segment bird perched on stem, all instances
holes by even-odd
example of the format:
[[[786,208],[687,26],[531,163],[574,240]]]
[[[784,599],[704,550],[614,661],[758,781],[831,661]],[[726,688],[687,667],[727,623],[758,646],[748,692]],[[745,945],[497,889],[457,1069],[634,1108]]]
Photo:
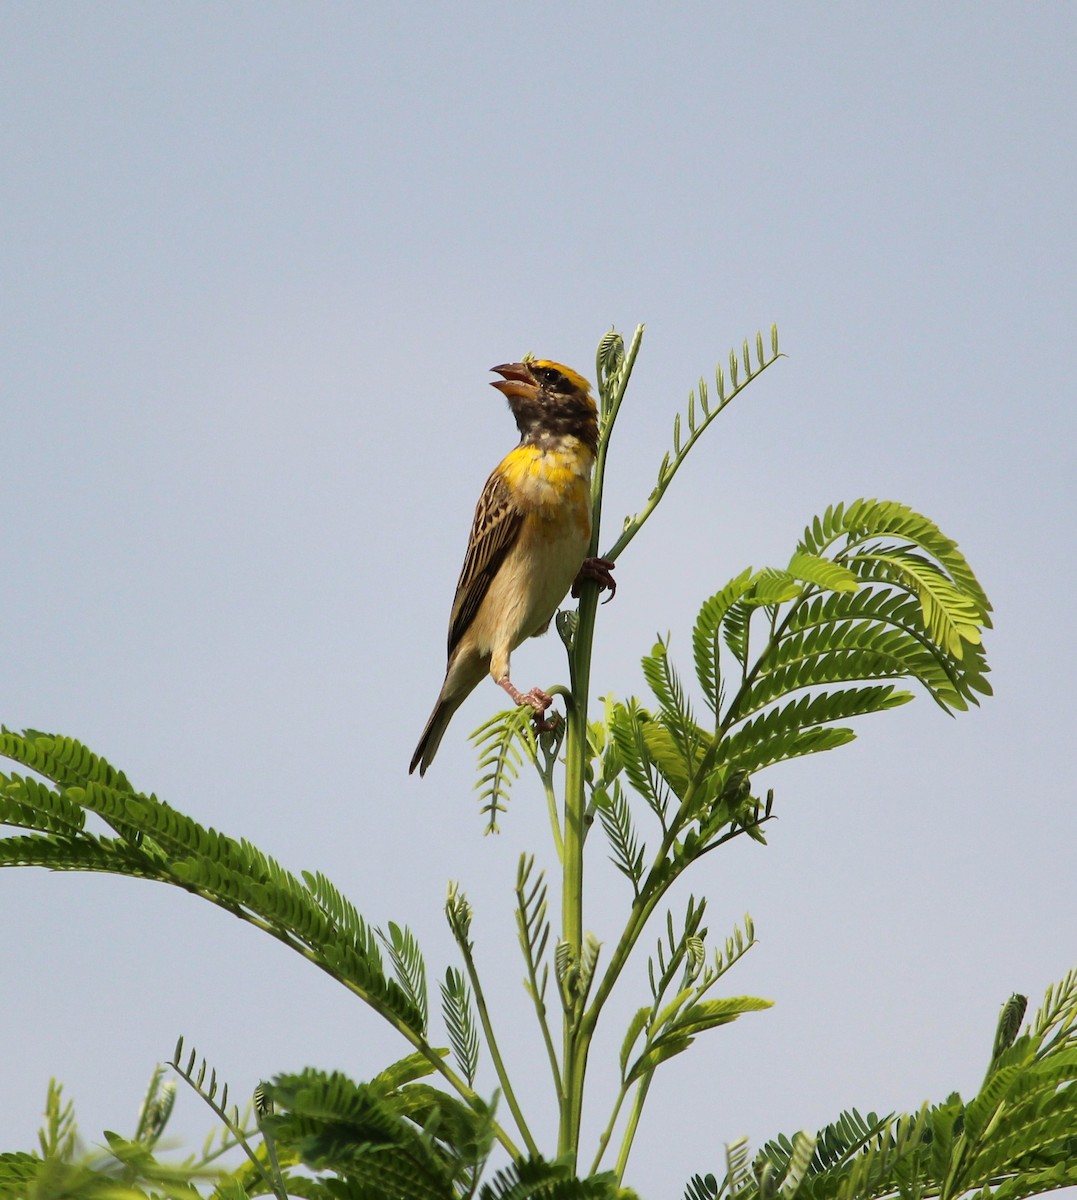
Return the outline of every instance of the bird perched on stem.
[[[612,561],[586,558],[591,536],[590,479],[598,441],[597,409],[586,380],[571,369],[549,360],[529,360],[491,368],[503,378],[491,383],[506,396],[520,432],[520,442],[491,473],[478,502],[450,618],[447,669],[441,691],[411,761],[409,772],[426,773],[454,712],[488,672],[517,704],[530,704],[539,723],[553,699],[537,687],[523,693],[510,681],[510,655],[525,639],[545,632],[560,602],[575,582],[587,577],[613,593]]]

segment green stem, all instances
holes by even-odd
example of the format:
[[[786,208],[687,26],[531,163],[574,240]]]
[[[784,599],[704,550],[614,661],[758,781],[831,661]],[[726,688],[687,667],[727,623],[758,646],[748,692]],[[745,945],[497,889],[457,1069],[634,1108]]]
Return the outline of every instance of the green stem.
[[[652,1078],[654,1072],[649,1072],[641,1081],[635,1095],[627,1126],[624,1135],[615,1170],[618,1184],[623,1178],[629,1156]]]
[[[593,1033],[602,1008],[652,914],[667,889],[663,887],[646,894],[641,894],[633,903],[628,921],[599,984],[591,1003],[581,1021],[580,1039],[586,1047]],[[669,882],[673,883],[674,873]]]
[[[559,862],[563,865],[564,861],[564,841],[561,830],[559,813],[557,807],[557,798],[553,780],[543,775],[543,785],[547,804],[553,839]]]
[[[565,859],[564,840],[557,805],[557,797],[554,779],[554,771],[557,761],[557,741],[548,753],[543,748],[543,739],[539,737],[536,741],[536,752],[535,765],[542,782],[547,804],[553,840],[558,860],[563,866]],[[566,713],[571,709],[573,698],[572,691],[556,684],[548,690],[550,695],[561,695],[565,701]],[[543,754],[545,761],[539,766],[539,753]]]
[[[587,710],[598,590],[594,585],[583,587],[570,660],[572,702],[569,706],[565,750],[565,792],[563,857],[562,940],[577,963],[583,946],[583,848],[586,831]],[[585,1009],[583,1000],[568,996],[564,1012],[563,1082],[558,1150],[575,1164],[578,1149],[584,1078],[591,1039],[603,1005],[654,909],[679,871],[674,870],[664,882],[635,900],[629,921],[591,1004]],[[600,435],[592,478],[592,534],[589,556],[598,554],[605,467],[612,432],[641,343],[644,327],[638,326],[608,395],[600,375],[601,407]],[[655,509],[676,472],[703,431],[747,384],[777,359],[778,354],[732,390],[693,432],[666,470],[644,508],[633,518],[605,557],[616,560]],[[621,1170],[631,1145],[647,1085],[641,1085],[621,1156]],[[665,861],[679,830],[676,821],[664,838],[660,858]],[[680,811],[685,813],[691,801],[687,795]]]
[[[528,964],[529,984],[550,1066],[556,1093],[560,1102],[563,1092],[563,1086],[560,1068],[547,1016],[546,1006],[540,991],[534,966],[529,957]]]
[[[242,1149],[242,1144],[233,1134],[233,1141],[222,1136],[222,1138],[215,1147],[209,1150],[204,1150],[196,1165],[200,1169],[210,1166],[219,1159],[229,1154],[238,1147]],[[256,1124],[253,1128],[240,1130],[244,1138],[248,1139],[259,1135],[261,1131]]]
[[[588,751],[587,714],[594,631],[599,591],[595,584],[583,586],[570,659],[572,702],[568,704],[565,757],[564,839],[563,844],[562,939],[578,964],[583,951],[583,850],[586,833],[586,771]],[[582,1005],[572,1002],[564,1007],[561,1109],[557,1153],[569,1157],[574,1168],[578,1149],[588,1042],[579,1043],[578,1034]],[[618,374],[612,395],[601,395],[602,421],[591,485],[592,527],[589,556],[596,556],[600,534],[603,485],[608,445],[642,339],[643,327],[638,326]]]
[[[259,1122],[259,1127],[273,1177],[279,1187],[274,1186],[274,1193],[284,1200],[289,1200],[287,1190],[284,1186],[274,1139],[270,1130],[264,1128]]]
[[[583,822],[583,778],[586,750],[586,711],[595,616],[597,609],[597,589],[589,586],[583,590],[571,662],[573,694],[577,701],[576,726],[570,720],[566,758],[566,779],[564,938],[577,954],[582,941],[582,848],[585,829]],[[566,1074],[565,1104],[569,1106],[575,1087],[581,1089],[590,1039],[602,1005],[661,895],[667,890],[664,886],[649,902],[638,900],[617,950],[625,951],[619,962],[617,954],[605,973],[599,991],[581,1024],[566,1014],[565,1058]],[[589,554],[597,554],[605,464],[610,437],[642,339],[643,326],[637,328],[611,397],[603,397],[604,419],[592,481],[592,541]],[[758,375],[781,356],[776,356],[732,390],[695,430],[647,502],[605,556],[615,560],[637,534],[656,507],[686,455],[714,418]],[[579,1104],[574,1113],[563,1108],[561,1152],[565,1152],[578,1141]],[[676,834],[676,824],[665,836],[659,858],[664,860]],[[573,1128],[565,1129],[565,1117]]]
[[[686,792],[685,797],[654,858],[643,889],[633,902],[628,920],[596,991],[595,995],[581,1022],[580,1039],[586,1045],[591,1039],[603,1006],[655,909],[673,884],[690,863],[683,857],[679,863],[669,861],[670,852],[693,802],[698,785],[710,771],[713,758],[713,750],[704,758]]]
[[[598,1148],[589,1172],[592,1176],[597,1172],[612,1136],[614,1127],[629,1089],[630,1085],[623,1083],[620,1088],[608,1123],[600,1138]]]
[[[539,917],[539,930],[533,944],[529,919],[532,910],[526,892],[533,860],[523,856],[518,874],[516,886],[517,906],[517,920],[519,939],[528,974],[528,987],[535,1009],[550,1065],[557,1098],[560,1105],[563,1095],[561,1071],[550,1028],[544,996],[547,974],[540,986],[534,948],[538,944],[540,960],[545,952],[550,926],[545,915]],[[546,903],[544,898],[539,904],[544,908]]]
[[[636,328],[615,382],[615,389],[611,395],[602,395],[601,433],[592,478],[591,492],[593,521],[592,528],[591,556],[597,554],[598,539],[601,511],[601,503],[605,466],[609,442],[642,340],[644,325]]]
[[[589,687],[591,636],[597,604],[597,588],[585,588],[579,607],[580,617],[572,664],[573,701],[567,715],[564,820],[562,916],[562,942],[570,948],[574,962],[579,963],[583,942],[583,851],[585,831],[585,775],[587,744],[586,698]],[[578,1145],[585,1063],[577,1053],[578,1005],[572,1000],[563,1007],[563,1079],[558,1154],[570,1156],[574,1167]]]
[[[680,970],[685,954],[684,935],[697,931],[705,902],[697,911],[697,917],[690,931],[687,927],[654,990],[654,999],[651,1008],[651,1017],[648,1023],[648,1034],[643,1054],[651,1050],[651,1037],[657,1026],[658,1016],[662,1008],[662,1002],[675,974]],[[597,1154],[591,1168],[592,1175],[596,1172],[610,1140],[614,1126],[631,1084],[622,1082],[609,1122],[601,1137]],[[637,1093],[634,1123],[630,1125],[634,1135],[634,1124],[638,1123],[642,1100]],[[623,1163],[628,1151],[622,1146],[618,1169],[618,1180],[623,1176]],[[641,1085],[645,1091],[654,1072],[649,1072]]]
[[[531,1134],[515,1094],[501,1055],[476,967],[468,945],[465,941],[459,943],[465,965],[475,996],[476,1005],[486,1041],[503,1093],[521,1135],[531,1155],[538,1156],[539,1149]]]

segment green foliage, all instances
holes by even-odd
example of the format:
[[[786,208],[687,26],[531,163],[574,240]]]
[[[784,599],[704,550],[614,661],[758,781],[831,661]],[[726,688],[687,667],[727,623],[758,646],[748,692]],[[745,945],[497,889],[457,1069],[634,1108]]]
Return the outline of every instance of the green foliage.
[[[415,1010],[420,1014],[421,1026],[418,1032],[425,1033],[428,1019],[428,994],[425,963],[417,941],[407,926],[401,927],[394,922],[389,922],[387,933],[380,933],[381,940],[389,953],[397,981]]]
[[[593,792],[593,801],[603,829],[610,844],[612,861],[619,871],[629,879],[635,895],[639,896],[639,887],[645,871],[646,846],[640,843],[635,830],[631,810],[619,781],[613,780],[612,792],[596,787]]]
[[[710,1200],[735,1195],[743,1200],[797,1195],[808,1200],[858,1200],[911,1194],[949,1199],[970,1194],[1010,1200],[1077,1184],[1077,972],[1071,972],[1060,984],[1049,989],[1043,1005],[1026,1031],[1018,1036],[1025,998],[1014,997],[1004,1005],[987,1074],[976,1096],[966,1103],[956,1094],[917,1113],[882,1117],[850,1110],[814,1135],[781,1136],[763,1145],[748,1169],[746,1144],[734,1145],[722,1183],[713,1175],[693,1177],[684,1200]]]
[[[263,1121],[278,1147],[294,1152],[300,1161],[329,1181],[327,1194],[383,1200],[451,1200],[473,1185],[477,1172],[488,1156],[493,1140],[492,1113],[462,1104],[448,1094],[418,1082],[391,1088],[380,1083],[356,1084],[338,1072],[328,1074],[308,1069],[297,1074],[279,1076],[264,1090],[275,1111]]]
[[[755,379],[780,358],[777,326],[771,326],[768,350],[760,331],[754,337],[754,359],[747,338],[740,351],[730,350],[728,379],[721,364],[716,368],[714,382],[716,401],[711,399],[706,382],[700,377],[697,390],[690,391],[683,422],[680,412],[675,416],[671,450],[666,452],[659,466],[657,482],[644,507],[635,515],[625,518],[622,534],[603,557],[616,560],[632,540],[657,506],[681,465],[717,416]],[[599,387],[603,412],[601,453],[612,429],[642,335],[640,326],[627,355],[619,336],[603,340],[599,352]]]
[[[255,1193],[241,1186],[238,1174],[213,1166],[214,1160],[234,1147],[236,1143],[226,1134],[210,1140],[201,1156],[191,1156],[179,1164],[162,1161],[154,1152],[172,1112],[175,1084],[165,1080],[159,1067],[150,1080],[134,1135],[130,1139],[108,1130],[103,1135],[104,1146],[85,1149],[79,1135],[73,1103],[63,1099],[62,1088],[52,1080],[49,1085],[36,1152],[0,1153],[0,1195],[10,1200],[166,1200],[201,1200],[205,1186],[213,1189],[214,1197],[242,1200]]]
[[[520,858],[515,889],[517,898],[516,917],[518,937],[528,971],[532,999],[539,1005],[543,1004],[548,976],[548,966],[544,965],[550,934],[547,904],[547,887],[544,873],[540,871],[532,882],[534,857],[525,855]]]
[[[785,568],[745,569],[701,605],[692,633],[694,673],[710,718],[705,726],[697,720],[692,699],[670,656],[668,639],[659,640],[642,659],[642,672],[655,704],[607,699],[605,721],[593,723],[589,737],[593,780],[589,797],[611,848],[614,865],[629,879],[636,900],[649,909],[692,861],[743,832],[762,842],[761,824],[771,817],[771,802],[754,797],[750,780],[769,765],[844,745],[856,735],[848,721],[908,702],[913,695],[898,682],[919,683],[945,710],[963,710],[989,692],[980,633],[988,624],[989,605],[957,547],[930,521],[901,505],[873,500],[832,507],[810,525]],[[649,870],[631,794],[657,819],[662,842]]]
[[[531,721],[534,712],[527,704],[497,714],[469,736],[478,751],[478,778],[474,787],[480,792],[481,811],[487,818],[487,833],[498,832],[498,816],[506,811],[509,792],[518,775],[525,757],[532,762],[536,762],[537,750],[536,736]]]
[[[256,1089],[253,1106],[257,1123],[257,1132],[263,1136],[264,1144],[259,1150],[252,1143],[253,1132],[246,1129],[250,1116],[250,1108],[242,1118],[237,1106],[228,1107],[228,1087],[226,1083],[218,1090],[217,1072],[193,1050],[185,1061],[183,1037],[177,1041],[173,1057],[168,1065],[190,1086],[221,1122],[226,1147],[238,1146],[249,1160],[247,1168],[228,1177],[228,1186],[242,1194],[251,1190],[275,1194],[278,1200],[287,1200],[287,1191],[290,1177],[282,1173],[278,1156],[272,1138],[266,1135],[262,1118],[271,1106],[266,1098],[263,1084]]]
[[[1014,993],[1003,1006],[1000,1014],[992,1056],[992,1064],[997,1063],[1001,1056],[1015,1041],[1027,1008],[1027,997]]]
[[[629,1193],[619,1187],[613,1172],[607,1172],[584,1179],[577,1178],[570,1162],[564,1161],[548,1162],[537,1156],[516,1162],[512,1166],[496,1173],[488,1183],[483,1185],[479,1193],[479,1200],[614,1200],[618,1197],[628,1197]]]
[[[531,852],[521,855],[513,892],[526,991],[545,1050],[558,1122],[557,1154],[543,1157],[527,1120],[533,1096],[517,1093],[500,1048],[472,942],[472,905],[453,883],[444,910],[462,965],[438,975],[447,1050],[431,1042],[426,960],[407,924],[372,925],[321,872],[292,873],[248,842],[209,829],[148,793],[76,740],[30,731],[0,730],[0,753],[20,769],[0,778],[0,865],[111,872],[166,883],[208,900],[280,941],[349,989],[403,1036],[409,1051],[365,1083],[311,1068],[258,1085],[251,1111],[242,1116],[211,1067],[178,1043],[171,1067],[222,1123],[219,1145],[178,1168],[159,1163],[155,1152],[172,1110],[175,1086],[156,1072],[132,1139],[106,1132],[107,1150],[87,1159],[76,1144],[73,1112],[53,1090],[39,1153],[0,1154],[0,1195],[126,1200],[144,1197],[233,1200],[268,1194],[337,1200],[632,1200],[622,1181],[652,1083],[665,1062],[685,1052],[699,1035],[771,1004],[757,997],[713,993],[756,942],[751,917],[711,948],[702,896],[670,906],[670,889],[698,860],[744,835],[763,845],[775,798],[756,778],[770,766],[848,743],[860,718],[906,703],[921,688],[946,712],[964,711],[990,693],[982,639],[991,607],[957,545],[927,518],[890,501],[856,500],[813,517],[784,566],[743,570],[701,604],[691,634],[692,672],[677,668],[669,638],[658,638],[640,661],[646,698],[605,696],[600,718],[587,713],[598,590],[585,584],[578,608],[558,614],[556,627],[569,657],[563,720],[536,732],[528,706],[497,714],[472,735],[479,761],[477,789],[488,832],[495,831],[526,763],[534,767],[547,803],[561,887],[551,900],[549,879]],[[851,1110],[814,1135],[779,1136],[752,1156],[745,1139],[726,1146],[725,1172],[694,1177],[686,1200],[804,1200],[980,1195],[1014,1200],[1077,1180],[1077,972],[1059,983],[1023,1034],[1024,1000],[1016,995],[1003,1007],[984,1084],[967,1105],[957,1095],[913,1115],[880,1117]],[[701,380],[676,418],[654,489],[602,557],[617,561],[652,514],[683,462],[721,411],[780,356],[774,328],[731,353],[710,387]],[[618,1043],[617,1091],[587,1173],[581,1168],[581,1112],[595,1033],[628,964],[665,912],[647,967],[646,989]],[[643,336],[640,326],[628,346],[615,330],[603,337],[597,355],[600,437],[592,483],[592,553],[599,553],[605,457]],[[585,926],[583,890],[585,848],[593,828],[626,884],[624,924],[600,935]],[[480,1050],[509,1115],[504,1126],[478,1092]],[[483,1171],[496,1144],[510,1163],[484,1180]],[[225,1171],[217,1162],[226,1151],[243,1151],[241,1166]]]
[[[442,1010],[451,1046],[458,1065],[469,1085],[473,1086],[478,1068],[480,1043],[474,1016],[471,993],[461,972],[450,966],[441,985]]]
[[[707,966],[705,940],[708,931],[701,925],[707,902],[690,896],[683,921],[678,928],[671,913],[667,912],[665,936],[659,940],[647,966],[652,1002],[637,1010],[620,1048],[621,1081],[625,1087],[652,1076],[657,1065],[689,1048],[699,1033],[734,1021],[738,1016],[770,1007],[772,1002],[754,997],[733,997],[717,1000],[704,998],[717,981],[754,943],[754,928],[749,917],[745,922],[747,937],[738,927],[722,949],[716,952],[713,965]]]
[[[355,909],[323,875],[307,873],[303,883],[250,843],[204,827],[152,795],[134,791],[124,774],[74,740],[29,730],[21,734],[5,729],[0,732],[0,751],[41,775],[53,786],[19,775],[0,775],[0,818],[3,824],[26,832],[0,839],[0,866],[43,866],[55,870],[92,870],[157,880],[197,894],[270,933],[330,973],[382,1013],[419,1035],[425,1030],[426,1013],[415,983],[394,959],[399,979],[387,978],[375,938]],[[85,821],[98,817],[119,836],[113,837],[91,832]],[[401,946],[405,968],[417,965],[406,941]]]
[[[664,831],[671,798],[671,785],[668,775],[672,774],[683,784],[686,768],[675,756],[670,737],[654,724],[653,717],[634,699],[624,704],[615,703],[609,711],[609,736],[618,753],[620,764],[631,787],[644,799]],[[665,771],[652,753],[652,746],[664,760]]]

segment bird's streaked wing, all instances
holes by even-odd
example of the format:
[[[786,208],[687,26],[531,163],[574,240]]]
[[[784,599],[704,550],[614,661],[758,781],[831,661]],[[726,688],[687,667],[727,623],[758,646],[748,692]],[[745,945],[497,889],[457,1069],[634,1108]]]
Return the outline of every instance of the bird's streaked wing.
[[[457,588],[450,620],[448,650],[450,656],[474,618],[502,561],[518,535],[524,515],[515,504],[499,472],[495,470],[487,480],[477,506],[466,555]]]

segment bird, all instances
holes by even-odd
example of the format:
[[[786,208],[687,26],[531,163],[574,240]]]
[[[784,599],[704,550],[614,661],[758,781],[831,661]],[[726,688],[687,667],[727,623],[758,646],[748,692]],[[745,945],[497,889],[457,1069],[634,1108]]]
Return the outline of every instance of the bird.
[[[423,776],[433,760],[453,714],[488,672],[518,705],[531,705],[540,724],[553,699],[538,687],[521,692],[510,679],[510,654],[528,637],[543,635],[570,587],[575,595],[586,578],[615,593],[611,559],[587,558],[591,535],[590,480],[598,443],[598,412],[586,378],[553,360],[529,359],[490,368],[501,377],[490,384],[505,395],[521,436],[518,445],[506,455],[489,476],[477,504],[449,621],[447,669],[442,687],[408,768]]]

